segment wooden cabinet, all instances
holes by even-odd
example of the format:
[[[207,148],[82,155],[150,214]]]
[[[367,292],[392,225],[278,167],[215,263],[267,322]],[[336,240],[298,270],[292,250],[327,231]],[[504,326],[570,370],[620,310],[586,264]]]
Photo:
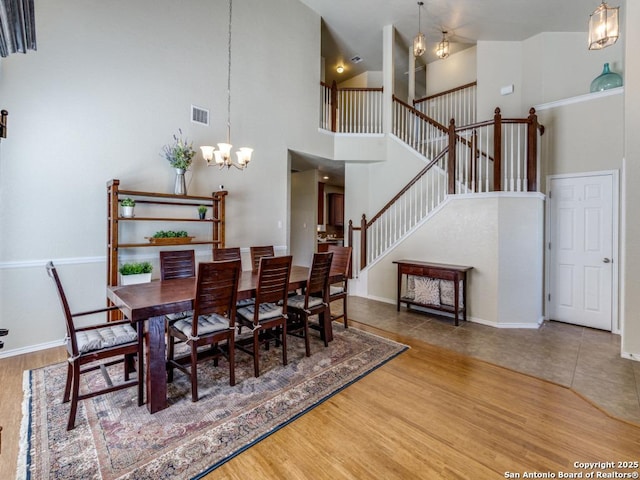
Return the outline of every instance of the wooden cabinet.
[[[327,224],[335,226],[344,226],[344,194],[340,193],[331,193],[327,195],[328,199],[328,219]]]
[[[466,295],[467,273],[474,267],[443,264],[409,260],[400,260],[392,262],[397,264],[397,308],[399,312],[401,302],[406,304],[408,309],[412,305],[453,313],[456,327],[459,322],[459,314],[463,314],[461,319],[466,320],[466,312],[467,304]],[[422,277],[450,282],[449,286],[451,293],[451,305],[442,304],[438,293],[438,302],[426,303],[420,300],[417,295],[413,296],[406,295],[408,288],[405,288],[405,296],[402,296],[403,279],[408,282],[409,276]],[[440,292],[440,285],[437,291]]]
[[[107,184],[107,286],[114,286],[118,285],[119,252],[121,248],[132,248],[159,247],[143,238],[137,239],[133,242],[121,243],[123,229],[140,222],[155,222],[159,224],[158,230],[184,230],[186,225],[190,222],[197,222],[201,224],[208,224],[212,227],[206,238],[195,238],[185,245],[210,245],[214,248],[223,248],[225,244],[225,203],[226,191],[215,192],[210,196],[202,196],[178,195],[150,192],[123,190],[119,188],[120,180],[112,179]],[[136,203],[136,209],[140,205],[154,205],[153,215],[143,216],[123,217],[120,213],[119,205],[124,197],[132,198]],[[212,218],[204,219],[198,219],[197,207],[201,205],[207,206],[212,214]],[[170,213],[163,216],[163,211]],[[173,229],[170,225],[176,225]]]

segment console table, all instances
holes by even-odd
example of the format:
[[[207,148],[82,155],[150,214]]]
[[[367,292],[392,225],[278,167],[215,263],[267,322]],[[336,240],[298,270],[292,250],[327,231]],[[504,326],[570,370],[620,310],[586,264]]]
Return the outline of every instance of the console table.
[[[397,309],[399,312],[401,303],[406,303],[408,309],[412,305],[424,307],[435,310],[450,312],[454,314],[455,324],[457,327],[459,323],[459,315],[462,314],[462,319],[466,321],[466,308],[467,304],[466,295],[466,289],[467,273],[474,267],[425,262],[410,260],[398,260],[393,262],[397,265]],[[412,298],[401,296],[402,284],[403,275],[413,275],[419,277],[426,277],[434,279],[453,281],[453,287],[454,291],[453,300],[453,305],[433,304],[419,302]]]

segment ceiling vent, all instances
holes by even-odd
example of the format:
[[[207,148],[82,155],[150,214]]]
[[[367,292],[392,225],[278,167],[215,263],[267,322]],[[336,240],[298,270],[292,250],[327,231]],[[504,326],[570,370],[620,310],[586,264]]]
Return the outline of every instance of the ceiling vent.
[[[361,62],[362,60],[362,58],[361,57],[356,55],[350,59],[352,63],[356,64]]]
[[[191,122],[207,126],[209,125],[209,110],[198,107],[191,104]]]

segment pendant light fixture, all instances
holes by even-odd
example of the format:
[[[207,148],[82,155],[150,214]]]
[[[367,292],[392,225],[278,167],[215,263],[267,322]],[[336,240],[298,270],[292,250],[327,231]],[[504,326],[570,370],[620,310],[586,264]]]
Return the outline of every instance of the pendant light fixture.
[[[232,159],[231,152],[232,146],[230,142],[230,138],[231,122],[230,118],[231,106],[231,37],[232,15],[232,0],[229,0],[229,14],[228,37],[228,63],[227,86],[227,130],[226,143],[217,143],[218,149],[216,151],[214,146],[201,146],[203,157],[206,161],[208,166],[216,165],[221,169],[225,167],[229,168],[232,166],[241,170],[245,169],[250,162],[253,149],[245,147],[239,148],[236,153],[237,157],[237,162]],[[211,161],[215,158],[215,162]]]
[[[449,42],[446,38],[447,31],[442,31],[442,39],[438,44],[438,46],[436,50],[436,55],[441,59],[447,58],[449,56],[450,50],[450,46]]]
[[[596,50],[605,48],[616,43],[619,35],[618,12],[620,7],[610,7],[603,1],[599,7],[590,15],[589,22],[589,35],[588,40],[589,50]]]
[[[413,41],[413,53],[415,57],[420,57],[425,53],[426,49],[426,42],[425,35],[421,31],[421,9],[425,2],[419,1],[417,2],[419,13],[419,22],[418,33],[415,37]]]

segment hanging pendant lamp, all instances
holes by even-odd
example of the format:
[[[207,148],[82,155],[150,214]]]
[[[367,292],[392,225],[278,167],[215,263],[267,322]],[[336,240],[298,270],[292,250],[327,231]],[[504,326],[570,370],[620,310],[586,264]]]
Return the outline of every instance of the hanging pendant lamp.
[[[415,57],[419,57],[423,55],[426,50],[426,42],[425,35],[421,31],[421,9],[425,2],[419,1],[417,3],[419,11],[419,22],[418,33],[415,37],[413,41],[413,53]]]
[[[589,50],[596,50],[605,48],[616,43],[619,36],[619,30],[618,15],[619,7],[610,7],[603,1],[599,7],[590,15],[589,22],[589,35],[588,40]]]
[[[443,35],[441,42],[438,43],[438,46],[436,50],[436,55],[441,59],[447,58],[449,56],[450,50],[450,46],[449,42],[446,37],[447,31],[442,31],[442,35]]]
[[[231,106],[231,37],[232,15],[232,0],[229,1],[228,49],[227,95],[227,129],[226,142],[217,144],[218,150],[213,146],[201,146],[203,157],[206,161],[208,166],[216,165],[221,169],[225,167],[229,168],[232,166],[241,170],[245,169],[251,160],[253,149],[245,147],[239,148],[236,153],[238,161],[234,161],[231,154],[232,145],[230,141],[231,122],[230,118]],[[215,162],[211,161],[215,158]]]

